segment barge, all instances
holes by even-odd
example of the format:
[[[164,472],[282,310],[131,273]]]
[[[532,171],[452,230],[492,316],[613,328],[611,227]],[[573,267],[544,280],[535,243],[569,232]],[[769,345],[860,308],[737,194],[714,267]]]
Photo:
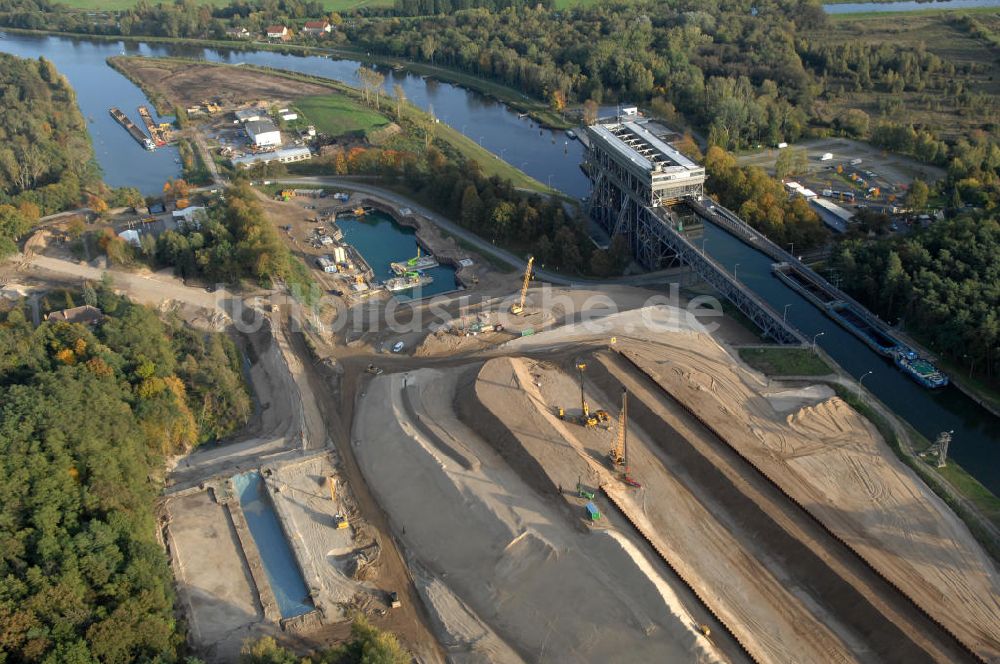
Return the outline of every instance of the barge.
[[[141,146],[150,151],[154,150],[156,146],[153,141],[118,108],[112,107],[109,111],[111,115]]]
[[[923,386],[932,389],[947,386],[950,380],[929,361],[891,335],[887,326],[862,307],[850,301],[846,301],[825,286],[825,282],[818,281],[789,263],[779,263],[772,266],[773,273],[784,283],[808,300],[832,319],[861,340],[875,352],[892,360],[901,371]]]
[[[397,275],[404,275],[410,272],[428,270],[439,266],[438,261],[432,256],[421,255],[419,248],[417,256],[406,261],[394,262],[390,263],[391,270]]]
[[[903,346],[895,355],[894,361],[897,367],[904,373],[923,386],[932,389],[940,388],[949,384],[949,378],[928,361],[922,358],[914,351]]]
[[[408,272],[401,276],[388,279],[384,283],[385,288],[391,292],[398,292],[428,285],[433,282],[433,277],[417,272]]]
[[[161,147],[166,145],[166,141],[163,137],[163,133],[159,126],[154,121],[147,107],[143,106],[139,106],[138,109],[139,114],[146,126],[148,132],[157,147]]]

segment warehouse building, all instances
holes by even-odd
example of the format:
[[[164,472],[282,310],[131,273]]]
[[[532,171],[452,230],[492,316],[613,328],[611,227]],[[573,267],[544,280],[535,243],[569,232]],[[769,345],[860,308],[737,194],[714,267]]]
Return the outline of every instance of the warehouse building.
[[[275,147],[281,145],[281,137],[280,130],[269,119],[246,122],[245,127],[247,135],[256,147]]]

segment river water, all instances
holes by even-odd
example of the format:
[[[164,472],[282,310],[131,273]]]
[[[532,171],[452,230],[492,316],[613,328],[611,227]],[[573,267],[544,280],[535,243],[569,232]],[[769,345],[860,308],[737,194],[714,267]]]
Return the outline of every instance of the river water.
[[[823,9],[828,14],[869,13],[902,12],[929,10],[952,10],[1000,7],[1000,0],[934,0],[923,2],[919,2],[915,0],[901,0],[896,2],[868,2],[824,4]]]
[[[933,392],[920,387],[770,274],[770,259],[708,223],[706,227],[706,251],[731,270],[738,263],[738,277],[779,311],[791,303],[787,316],[807,337],[823,332],[817,343],[855,377],[870,371],[863,384],[930,440],[943,430],[955,430],[949,455],[995,493],[1000,494],[1000,421],[952,387]],[[26,57],[46,56],[66,75],[77,91],[82,112],[94,122],[90,125],[98,157],[110,185],[134,185],[149,193],[158,191],[163,181],[178,174],[179,167],[166,149],[151,154],[143,150],[107,114],[111,104],[130,110],[144,102],[141,91],[105,64],[105,58],[124,53],[151,56],[180,56],[234,64],[242,62],[318,75],[356,85],[357,62],[314,56],[298,56],[267,52],[240,52],[171,45],[91,41],[56,37],[0,33],[0,50]],[[432,108],[439,118],[530,175],[575,197],[586,196],[590,186],[579,168],[584,153],[581,143],[567,140],[563,132],[543,130],[504,105],[475,92],[408,73],[385,70],[387,88],[399,82],[412,102],[424,109]]]

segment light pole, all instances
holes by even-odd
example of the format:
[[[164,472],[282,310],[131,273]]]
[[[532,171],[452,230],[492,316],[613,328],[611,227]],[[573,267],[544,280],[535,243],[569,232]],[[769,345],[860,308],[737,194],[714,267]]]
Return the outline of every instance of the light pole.
[[[705,245],[707,238],[703,237],[701,245],[701,252],[704,256],[705,254]]]
[[[793,242],[789,244],[790,249],[789,253],[794,257],[794,242]]]
[[[552,174],[549,174],[547,178],[547,184],[550,189],[551,187],[551,182]]]
[[[480,147],[482,147],[482,143],[484,136],[480,136],[478,140]]]
[[[500,151],[500,153],[497,158],[502,160],[505,152],[507,148],[502,148]]]
[[[861,395],[862,385],[864,378],[873,373],[873,371],[868,371],[859,378],[858,384],[857,395],[860,400]]]
[[[467,125],[468,124],[463,123],[461,127],[461,132],[464,136],[465,132],[465,129]]]
[[[733,270],[733,277],[735,281],[737,278],[737,271],[740,264],[735,262]]]
[[[792,306],[792,302],[788,304],[784,305],[783,316],[782,318],[783,322],[786,322],[787,316],[787,312],[789,307]]]
[[[825,332],[820,332],[813,337],[812,346],[813,352],[817,351],[816,350],[816,343],[818,338],[825,335]]]

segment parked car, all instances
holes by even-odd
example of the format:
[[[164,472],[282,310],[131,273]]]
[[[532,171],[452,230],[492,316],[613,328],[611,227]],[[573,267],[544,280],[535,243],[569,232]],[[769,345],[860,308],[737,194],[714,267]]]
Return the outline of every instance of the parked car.
[[[405,345],[403,341],[397,341],[392,347],[392,352],[394,353],[398,353],[402,351]]]

